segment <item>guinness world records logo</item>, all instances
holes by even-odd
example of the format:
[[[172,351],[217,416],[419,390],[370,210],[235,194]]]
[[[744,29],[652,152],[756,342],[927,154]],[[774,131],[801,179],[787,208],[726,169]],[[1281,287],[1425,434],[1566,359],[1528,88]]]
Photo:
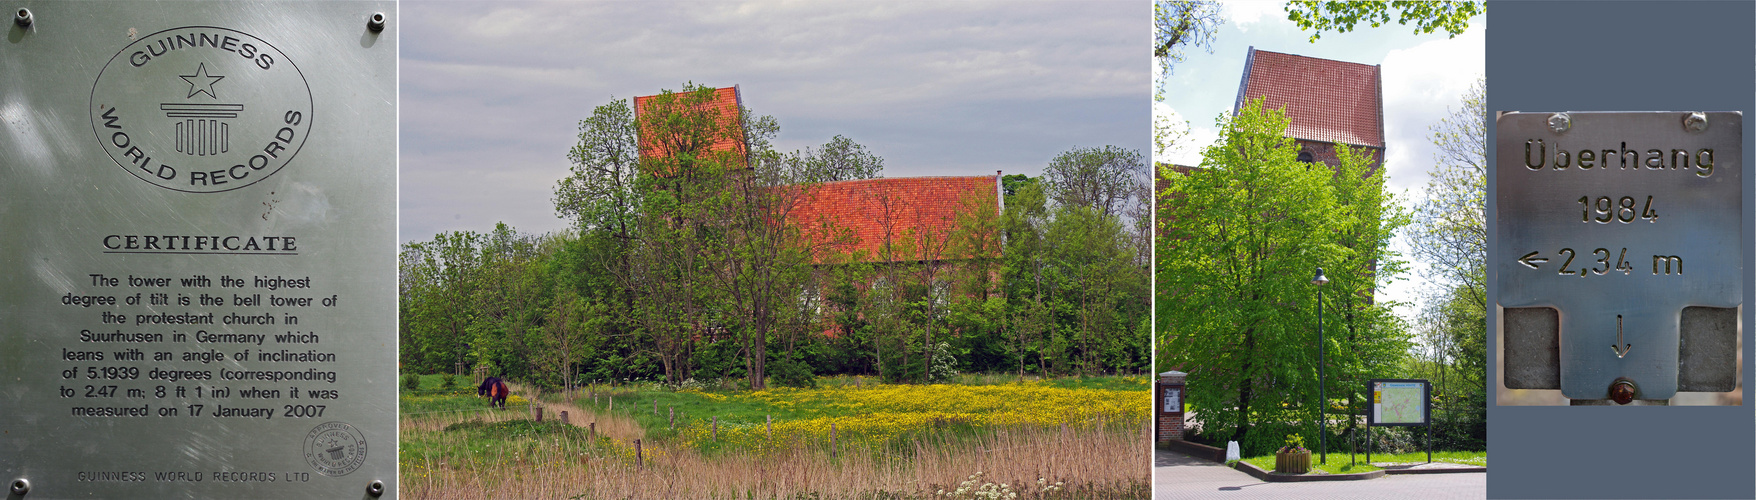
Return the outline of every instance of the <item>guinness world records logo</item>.
[[[93,87],[89,111],[96,139],[116,165],[143,181],[174,191],[201,193],[228,191],[257,183],[284,168],[303,147],[313,119],[312,95],[303,74],[283,52],[257,36],[224,27],[191,26],[164,30],[141,37],[118,52],[99,73]]]
[[[337,477],[344,476],[360,468],[363,464],[368,452],[368,447],[361,432],[349,423],[331,421],[321,424],[311,430],[304,441],[303,454],[308,464],[316,471],[324,476]]]

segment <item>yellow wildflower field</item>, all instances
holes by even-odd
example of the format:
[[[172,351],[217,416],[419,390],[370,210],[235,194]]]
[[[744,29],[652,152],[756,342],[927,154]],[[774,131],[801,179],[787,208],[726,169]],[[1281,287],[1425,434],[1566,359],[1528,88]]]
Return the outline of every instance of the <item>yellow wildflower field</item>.
[[[1054,387],[1038,381],[997,385],[880,385],[807,389],[774,389],[728,394],[701,394],[716,401],[770,407],[793,418],[776,419],[771,426],[765,421],[719,420],[716,439],[711,423],[695,420],[677,434],[682,443],[699,447],[773,450],[797,444],[828,445],[833,427],[836,447],[902,444],[937,431],[986,428],[1135,426],[1149,418],[1150,391]]]

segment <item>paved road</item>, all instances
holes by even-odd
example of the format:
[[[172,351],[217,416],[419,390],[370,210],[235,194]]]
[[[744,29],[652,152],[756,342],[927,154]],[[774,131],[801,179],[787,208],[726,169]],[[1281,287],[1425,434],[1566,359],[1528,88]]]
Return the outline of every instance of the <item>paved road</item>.
[[[1268,483],[1220,464],[1192,458],[1176,452],[1155,450],[1154,500],[1189,499],[1266,499],[1283,500],[1288,498],[1311,499],[1485,499],[1486,473],[1395,475],[1376,479],[1355,481],[1287,482]]]

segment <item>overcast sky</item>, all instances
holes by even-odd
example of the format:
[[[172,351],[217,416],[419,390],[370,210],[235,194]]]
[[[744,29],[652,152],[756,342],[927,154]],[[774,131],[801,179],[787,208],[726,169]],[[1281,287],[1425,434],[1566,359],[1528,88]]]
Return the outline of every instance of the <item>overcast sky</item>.
[[[745,104],[758,114],[776,116],[782,128],[775,146],[783,152],[820,145],[841,133],[885,158],[884,176],[1039,174],[1051,157],[1070,148],[1112,145],[1149,152],[1151,109],[1151,5],[1143,0],[1116,2],[796,2],[401,2],[400,7],[400,242],[426,240],[445,230],[488,231],[501,220],[524,232],[541,233],[566,228],[551,206],[552,186],[568,173],[567,151],[576,141],[578,122],[610,100],[680,89],[685,82],[721,87],[740,84]]]
[[[1381,66],[1385,117],[1387,186],[1408,201],[1420,199],[1436,152],[1429,141],[1429,128],[1458,107],[1462,94],[1484,74],[1486,15],[1472,17],[1468,31],[1452,39],[1443,34],[1413,35],[1413,28],[1396,24],[1373,28],[1365,24],[1348,33],[1327,33],[1315,43],[1308,42],[1310,34],[1287,20],[1283,2],[1231,2],[1222,7],[1226,23],[1218,30],[1212,55],[1200,49],[1187,50],[1187,60],[1177,65],[1165,81],[1165,101],[1154,103],[1154,113],[1188,121],[1191,130],[1185,148],[1154,159],[1192,166],[1200,162],[1200,148],[1212,143],[1218,134],[1214,119],[1222,112],[1229,112],[1237,95],[1248,48]],[[1377,293],[1381,299],[1412,302],[1419,282],[1417,272]],[[1414,311],[1405,307],[1398,312],[1408,318]],[[1399,238],[1396,248],[1407,254]]]

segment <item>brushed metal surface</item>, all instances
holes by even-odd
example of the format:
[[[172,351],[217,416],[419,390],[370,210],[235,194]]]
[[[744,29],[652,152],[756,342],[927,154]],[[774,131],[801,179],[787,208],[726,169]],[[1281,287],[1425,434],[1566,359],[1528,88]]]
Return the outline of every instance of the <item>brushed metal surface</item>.
[[[1689,121],[1689,112],[1569,112],[1570,126],[1559,132],[1549,126],[1553,113],[1504,113],[1497,120],[1497,267],[1501,307],[1554,307],[1559,313],[1559,384],[1564,396],[1574,399],[1603,399],[1617,377],[1631,378],[1639,387],[1638,399],[1669,399],[1678,391],[1679,319],[1685,306],[1736,308],[1742,303],[1740,214],[1742,114],[1735,112],[1707,112],[1705,129]],[[1609,214],[1598,210],[1599,197],[1609,197]],[[1633,200],[1633,209],[1624,211],[1624,196]],[[1655,218],[1646,218],[1649,196]],[[1712,170],[1702,167],[1703,159],[1711,159]],[[1589,158],[1590,168],[1582,168],[1581,158]]]
[[[393,2],[14,2],[8,8],[28,8],[34,21],[26,28],[10,23],[0,44],[0,481],[29,480],[29,498],[363,498],[373,480],[384,481],[387,497],[396,497],[396,75],[397,5]],[[389,16],[383,32],[369,31],[366,19],[377,11]],[[205,379],[152,377],[155,372],[190,372]],[[142,410],[149,416],[110,416]]]

